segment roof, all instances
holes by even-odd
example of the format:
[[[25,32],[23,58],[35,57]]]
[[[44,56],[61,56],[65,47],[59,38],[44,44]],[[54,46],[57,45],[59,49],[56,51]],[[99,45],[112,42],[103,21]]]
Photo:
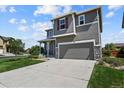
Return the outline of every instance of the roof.
[[[47,32],[48,31],[52,31],[54,29],[51,28],[49,29],[44,30]]]
[[[5,41],[7,41],[14,38],[10,37],[0,36],[1,39]]]
[[[94,10],[96,10],[102,7],[100,6],[98,6],[98,7],[87,10],[79,12],[70,12],[63,15],[58,16],[53,18],[51,21],[52,21],[59,18],[64,17],[71,14],[75,14],[78,15],[84,13],[90,12]]]
[[[89,12],[93,11],[98,10],[99,16],[100,31],[102,32],[102,15],[101,6],[98,6],[98,7],[91,9],[81,12],[75,13],[77,12],[70,12],[70,13],[59,16],[56,17],[51,20],[52,21],[59,18],[64,17],[71,14],[80,15],[80,14]]]
[[[123,17],[122,24],[122,28],[124,28],[124,14],[123,12]]]
[[[52,21],[59,18],[64,17],[68,15],[76,13],[77,12],[70,12],[59,16],[57,16],[50,20]]]
[[[124,45],[124,43],[115,43],[113,44],[117,47],[123,47]]]
[[[42,42],[53,41],[55,40],[55,38],[52,38],[48,39],[44,39],[37,42]]]

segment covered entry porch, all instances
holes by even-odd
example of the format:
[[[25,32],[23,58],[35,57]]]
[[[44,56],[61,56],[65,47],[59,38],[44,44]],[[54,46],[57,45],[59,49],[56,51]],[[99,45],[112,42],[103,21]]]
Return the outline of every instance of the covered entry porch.
[[[46,39],[39,41],[40,45],[40,48],[42,44],[43,46],[43,54],[44,56],[49,57],[55,57],[55,39]],[[39,55],[43,55],[41,54],[41,49],[39,52]]]

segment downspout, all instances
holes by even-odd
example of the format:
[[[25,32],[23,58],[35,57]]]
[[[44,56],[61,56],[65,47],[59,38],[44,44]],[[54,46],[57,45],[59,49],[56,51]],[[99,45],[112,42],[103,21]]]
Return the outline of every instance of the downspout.
[[[72,14],[73,24],[74,33],[76,36],[76,29],[75,22],[75,18],[74,14]]]

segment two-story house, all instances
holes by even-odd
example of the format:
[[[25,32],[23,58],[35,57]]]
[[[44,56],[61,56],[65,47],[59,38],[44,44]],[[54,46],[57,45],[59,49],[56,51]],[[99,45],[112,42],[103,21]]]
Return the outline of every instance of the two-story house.
[[[9,48],[6,46],[9,45],[9,40],[13,38],[9,37],[0,36],[0,54],[3,54],[9,52]]]
[[[45,54],[49,57],[50,56],[52,56],[59,59],[79,59],[94,60],[99,58],[102,56],[101,47],[101,39],[102,25],[101,8],[102,7],[99,7],[92,9],[78,13],[74,12],[69,13],[58,17],[54,18],[51,20],[53,24],[53,29],[50,29],[46,30],[47,34],[47,39],[42,40],[38,41],[41,43],[39,44],[44,43]]]

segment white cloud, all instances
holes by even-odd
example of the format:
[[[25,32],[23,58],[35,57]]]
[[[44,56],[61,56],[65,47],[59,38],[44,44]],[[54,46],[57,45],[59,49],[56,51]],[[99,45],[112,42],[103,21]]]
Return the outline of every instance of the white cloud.
[[[71,11],[72,10],[72,6],[62,6],[64,7],[63,12],[63,13],[67,13]]]
[[[22,39],[22,40],[25,44],[25,49],[30,48],[35,45],[39,45],[40,44],[36,41],[39,41],[32,38],[25,38],[27,39]]]
[[[16,18],[11,18],[9,21],[9,23],[16,25],[19,31],[26,32],[30,30],[30,27],[28,25],[26,20],[24,19],[22,19],[18,21],[17,20]]]
[[[60,14],[60,7],[59,6],[45,5],[43,6],[38,6],[36,11],[34,13],[35,16],[42,14],[46,14],[50,15],[55,16],[58,14]]]
[[[109,5],[108,8],[110,10],[114,10],[115,11],[122,8],[124,6],[122,5]]]
[[[9,12],[13,13],[17,11],[16,10],[15,7],[10,7],[9,10]]]
[[[35,16],[43,14],[52,15],[54,17],[60,15],[64,13],[70,12],[72,10],[72,6],[62,6],[64,5],[60,6],[54,5],[55,6],[51,5],[46,5],[42,6],[38,6],[36,10],[35,9],[34,14]]]
[[[43,31],[50,28],[51,26],[52,28],[52,24],[49,22],[42,22],[44,23],[40,22],[35,22],[37,23],[33,23],[31,27],[37,31]]]
[[[28,22],[24,19],[21,19],[20,24],[26,24]]]
[[[116,31],[110,32],[106,35],[104,35],[106,34],[102,35],[102,45],[104,48],[105,44],[110,43],[123,43],[124,41],[124,30],[120,31]]]
[[[106,18],[108,18],[114,16],[114,12],[112,11],[111,11],[106,14]]]
[[[32,27],[34,31],[35,31],[32,35],[33,38],[42,39],[46,38],[46,31],[44,30],[51,28],[52,26],[51,22],[42,22],[44,23],[38,22],[34,22],[36,23],[33,23],[31,27]]]
[[[108,8],[109,12],[106,14],[106,18],[108,18],[114,16],[116,13],[115,12],[123,7],[123,5],[109,5]]]
[[[47,38],[46,37],[46,33],[45,30],[43,34],[43,32],[35,32],[32,34],[32,38],[34,38],[38,40],[43,39]]]
[[[17,24],[16,18],[13,18],[9,20],[9,23],[13,24]]]
[[[7,7],[9,6],[6,5],[0,5],[0,12],[6,12],[7,11]]]
[[[25,32],[29,31],[29,27],[25,25],[20,25],[18,28],[19,31]]]

